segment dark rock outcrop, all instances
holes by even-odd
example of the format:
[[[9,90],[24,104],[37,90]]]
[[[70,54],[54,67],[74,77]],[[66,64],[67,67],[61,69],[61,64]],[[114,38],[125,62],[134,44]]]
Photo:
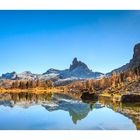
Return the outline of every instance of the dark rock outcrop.
[[[136,44],[134,48],[134,52],[133,57],[130,61],[129,66],[129,68],[131,68],[135,67],[140,66],[140,43],[138,44]]]

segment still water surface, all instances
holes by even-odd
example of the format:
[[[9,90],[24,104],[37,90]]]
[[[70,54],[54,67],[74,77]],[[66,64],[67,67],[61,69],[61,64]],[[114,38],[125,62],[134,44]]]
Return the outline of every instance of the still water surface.
[[[140,123],[140,104],[129,104],[113,103],[106,99],[101,98],[99,101],[91,102],[85,102],[81,101],[78,97],[61,94],[31,94],[27,93],[25,94],[21,93],[19,94],[0,94],[0,129],[3,130],[132,130],[139,129]]]

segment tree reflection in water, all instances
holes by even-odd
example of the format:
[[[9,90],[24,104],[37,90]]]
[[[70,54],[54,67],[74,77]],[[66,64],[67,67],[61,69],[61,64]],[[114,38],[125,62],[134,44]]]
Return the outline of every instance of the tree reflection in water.
[[[140,103],[125,103],[114,101],[113,101],[108,97],[99,97],[99,102],[103,105],[108,107],[114,110],[114,111],[122,114],[129,118],[131,118],[136,125],[137,129],[140,130]]]

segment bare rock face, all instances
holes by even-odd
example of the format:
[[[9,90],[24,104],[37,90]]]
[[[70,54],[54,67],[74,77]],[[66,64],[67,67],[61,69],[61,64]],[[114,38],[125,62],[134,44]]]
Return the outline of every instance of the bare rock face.
[[[74,58],[71,65],[70,66],[68,70],[69,75],[73,77],[84,78],[97,78],[103,75],[102,73],[98,72],[94,72],[88,68],[88,66],[84,63],[80,61],[77,60],[77,58]]]
[[[113,72],[118,73],[122,72],[128,69],[131,69],[135,67],[140,66],[140,43],[139,43],[135,45],[134,48],[134,52],[133,57],[130,61],[130,62],[123,66],[119,68],[115,69],[109,73],[105,74],[107,75],[111,75]]]
[[[140,65],[140,43],[138,44],[136,44],[134,48],[134,51],[133,58],[130,60],[129,67],[133,67],[131,68],[136,67]]]

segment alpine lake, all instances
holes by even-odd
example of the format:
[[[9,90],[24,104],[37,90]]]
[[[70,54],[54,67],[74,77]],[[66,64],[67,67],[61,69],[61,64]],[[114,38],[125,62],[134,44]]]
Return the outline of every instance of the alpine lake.
[[[0,130],[136,130],[140,129],[140,103],[124,103],[112,101],[106,97],[99,97],[98,100],[92,101],[85,101],[81,100],[80,95],[74,94],[69,94],[71,95],[66,94],[54,93],[41,94],[25,93],[0,93]]]

